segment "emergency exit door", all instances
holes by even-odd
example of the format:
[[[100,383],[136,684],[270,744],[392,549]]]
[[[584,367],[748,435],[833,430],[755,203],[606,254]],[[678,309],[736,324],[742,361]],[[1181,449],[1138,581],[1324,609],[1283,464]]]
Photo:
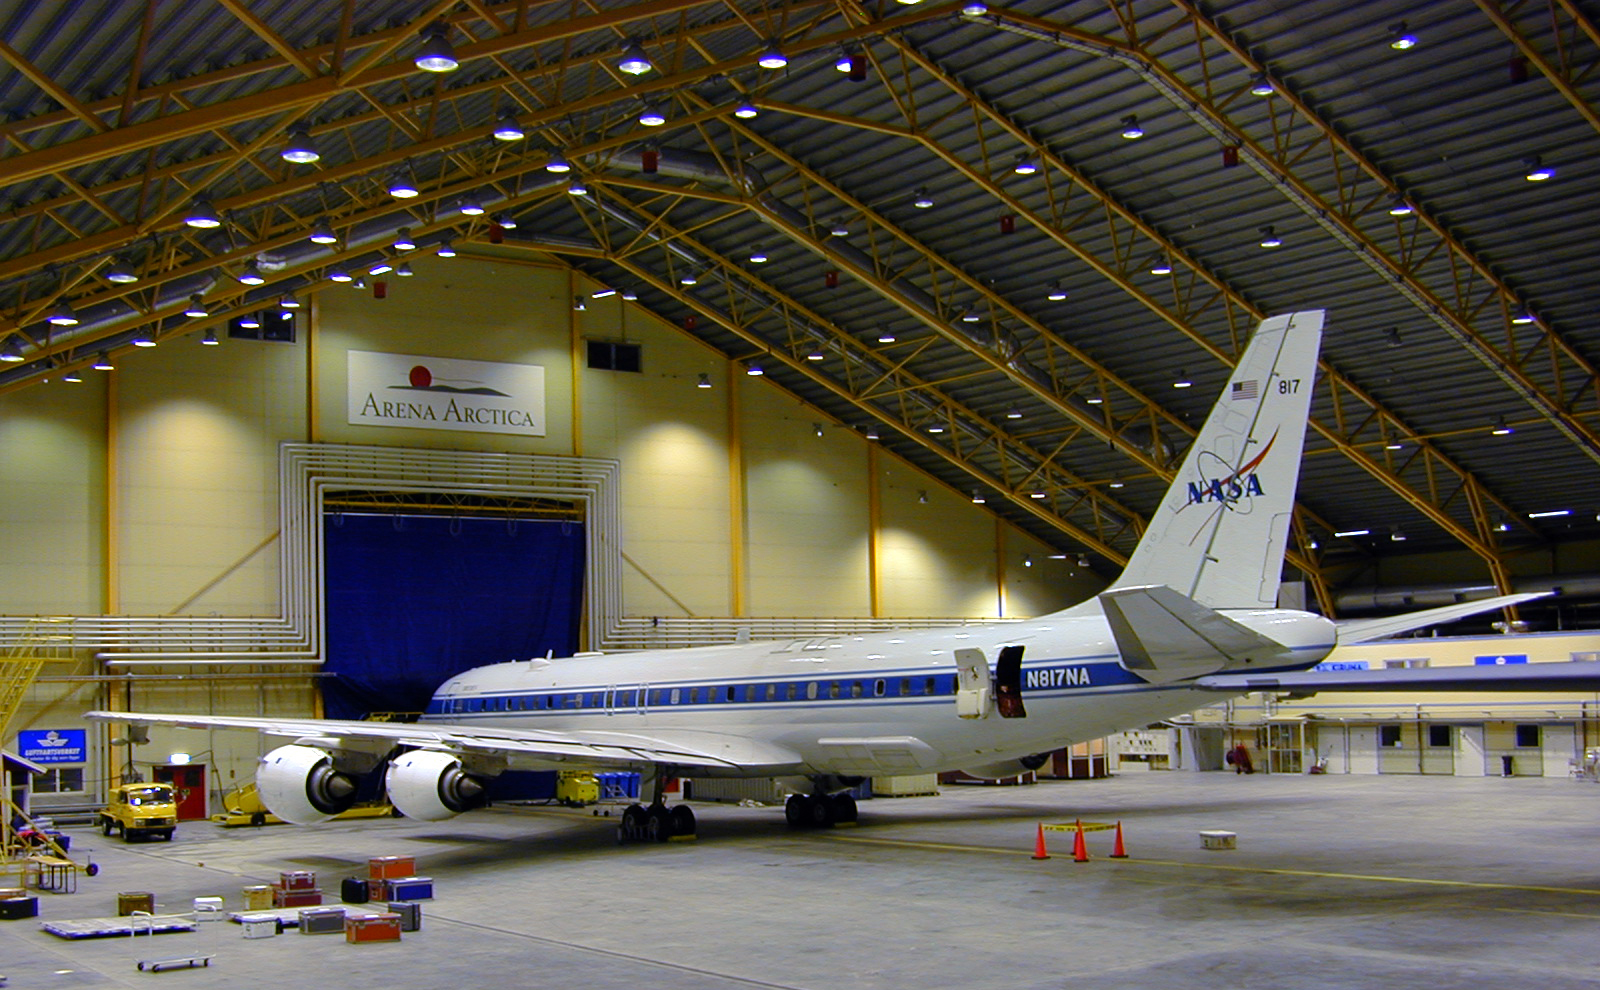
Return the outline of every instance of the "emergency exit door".
[[[177,817],[179,821],[203,820],[208,817],[208,796],[206,784],[206,767],[202,764],[169,764],[153,766],[152,771],[153,781],[169,783],[173,786],[178,812]]]

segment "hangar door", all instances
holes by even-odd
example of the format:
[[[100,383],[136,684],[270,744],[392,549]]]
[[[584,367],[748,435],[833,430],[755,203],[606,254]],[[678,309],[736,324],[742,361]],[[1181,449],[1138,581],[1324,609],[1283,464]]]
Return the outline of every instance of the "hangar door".
[[[330,496],[324,512],[325,599],[327,660],[322,687],[328,718],[361,718],[371,712],[420,712],[442,680],[473,666],[546,655],[568,656],[579,648],[585,545],[580,509],[570,504],[537,499],[495,500],[463,496],[379,493]]]

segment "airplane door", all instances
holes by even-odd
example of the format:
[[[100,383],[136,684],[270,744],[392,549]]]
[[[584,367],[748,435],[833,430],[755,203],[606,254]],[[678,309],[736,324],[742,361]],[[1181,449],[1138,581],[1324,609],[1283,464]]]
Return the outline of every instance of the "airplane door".
[[[994,683],[996,699],[999,713],[1002,718],[1025,718],[1026,713],[1021,692],[1022,684],[1021,662],[1025,648],[1020,645],[1011,645],[1002,648],[996,662]]]
[[[637,687],[637,692],[635,702],[635,709],[637,713],[642,715],[646,713],[648,705],[647,699],[650,686],[648,683],[640,683]]]
[[[986,717],[992,705],[990,672],[983,651],[964,647],[955,651],[957,670],[957,685],[956,696],[958,717],[972,719]]]
[[[608,716],[615,713],[617,694],[616,685],[607,685],[604,696],[604,711]]]

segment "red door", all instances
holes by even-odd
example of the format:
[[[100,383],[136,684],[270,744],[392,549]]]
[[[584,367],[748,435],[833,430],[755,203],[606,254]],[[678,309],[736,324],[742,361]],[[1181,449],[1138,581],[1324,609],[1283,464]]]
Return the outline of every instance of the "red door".
[[[205,765],[200,764],[182,765],[156,765],[151,769],[154,781],[173,784],[178,810],[178,821],[204,820],[208,815]]]

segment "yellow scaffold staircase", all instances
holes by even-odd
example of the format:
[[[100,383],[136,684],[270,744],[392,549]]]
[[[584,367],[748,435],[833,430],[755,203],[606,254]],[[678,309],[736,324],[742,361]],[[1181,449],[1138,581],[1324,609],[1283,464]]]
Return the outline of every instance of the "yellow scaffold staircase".
[[[37,676],[46,664],[73,661],[72,637],[66,619],[37,618],[30,621],[14,642],[0,650],[0,743],[9,737],[12,724]],[[8,788],[0,787],[0,853],[0,875],[26,874],[39,853],[66,859],[66,854],[53,839],[47,839],[41,847],[25,848],[17,833],[21,828],[32,829],[34,823],[14,801]]]

